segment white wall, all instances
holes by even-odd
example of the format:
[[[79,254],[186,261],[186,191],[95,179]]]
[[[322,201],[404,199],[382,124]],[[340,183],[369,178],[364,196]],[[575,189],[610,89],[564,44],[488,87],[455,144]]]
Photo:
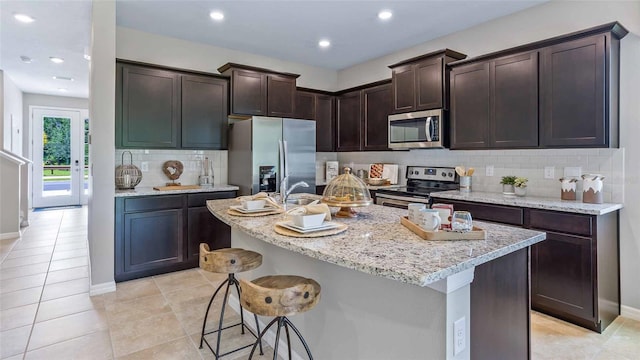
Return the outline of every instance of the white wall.
[[[4,105],[3,114],[3,148],[9,150],[15,154],[22,155],[22,136],[23,130],[22,126],[23,121],[22,106],[22,92],[8,75],[9,74],[4,74],[3,89],[3,101]]]
[[[640,317],[640,287],[637,282],[640,271],[640,225],[637,220],[640,215],[640,192],[637,185],[640,181],[640,144],[637,139],[640,135],[640,112],[637,97],[640,92],[640,49],[638,37],[640,33],[640,1],[553,1],[450,35],[340,71],[338,75],[338,87],[342,89],[390,77],[390,71],[387,66],[398,61],[439,49],[448,48],[462,52],[472,57],[518,45],[580,30],[614,21],[618,21],[632,33],[621,40],[620,150],[574,150],[542,152],[514,151],[517,159],[533,157],[532,162],[525,164],[526,169],[532,169],[531,176],[539,176],[543,164],[549,163],[555,166],[568,166],[578,163],[595,170],[599,163],[613,174],[605,181],[612,186],[625,186],[621,191],[625,208],[621,211],[620,230],[621,274],[621,290],[623,313]],[[446,159],[466,160],[464,152],[413,152],[408,153],[382,154],[383,161],[406,163],[417,161],[421,164]],[[519,169],[518,164],[512,164],[514,157],[511,152],[468,153],[467,164],[487,165],[491,163],[502,164],[504,169]],[[349,155],[339,155],[340,161],[371,161],[371,156],[357,154]],[[479,185],[495,190],[496,184],[485,183],[479,178]],[[610,188],[614,202],[619,200]],[[551,190],[540,190],[545,193]]]
[[[115,290],[114,273],[114,205],[115,183],[114,175],[115,163],[114,159],[115,145],[115,47],[116,43],[115,14],[115,1],[93,0],[90,77],[89,91],[90,97],[89,108],[92,142],[90,146],[90,176],[88,230],[90,257],[90,291],[92,295]]]
[[[337,90],[337,72],[333,70],[300,64],[234,50],[227,49],[144,32],[124,27],[117,27],[117,37],[116,52],[117,58],[138,61],[167,66],[213,73],[218,73],[217,68],[229,62],[260,67],[277,71],[293,73],[302,75],[296,80],[298,86],[330,91]]]

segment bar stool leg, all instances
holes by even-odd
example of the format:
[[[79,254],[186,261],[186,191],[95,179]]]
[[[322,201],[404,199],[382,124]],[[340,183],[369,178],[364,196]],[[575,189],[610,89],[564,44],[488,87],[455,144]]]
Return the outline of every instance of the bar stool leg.
[[[205,332],[208,315],[209,312],[212,304],[217,294],[224,285],[227,284],[227,286],[229,281],[228,279],[221,283],[214,293],[210,300],[206,311],[201,334],[200,344],[199,348],[202,349],[203,347],[204,336]]]
[[[283,317],[278,317],[278,322],[276,336],[273,350],[274,352],[273,360],[277,360],[278,354],[278,350],[280,335],[280,333],[283,321]]]
[[[231,276],[234,274],[231,274],[230,277],[230,283],[234,283],[233,284],[235,287],[238,295],[238,299],[240,299],[240,295],[239,284],[237,280],[236,280],[234,276],[232,280]],[[241,334],[245,335],[245,326],[242,308],[242,306],[240,303],[241,328]]]
[[[305,349],[310,360],[314,359],[313,358],[311,354],[310,350],[307,344],[301,334],[298,330],[290,321],[287,317],[284,317],[284,322],[292,328],[302,343],[305,348]]]
[[[243,309],[241,301],[239,305],[240,306],[242,333],[243,335],[244,333],[244,329],[245,325],[243,317]],[[236,288],[238,296],[238,300],[242,296],[240,295],[241,289],[240,291],[239,283],[235,277],[234,278],[234,284]],[[257,315],[255,314],[254,313],[254,318],[256,325],[256,334],[260,334],[260,328]],[[262,343],[261,341],[259,344],[260,355],[264,355]]]
[[[279,317],[275,317],[277,318],[272,319],[262,332],[259,335],[256,341],[253,346],[248,359],[251,360],[256,348],[259,343],[261,344],[262,338],[266,333],[270,327],[276,323],[278,320],[279,322]]]
[[[286,335],[287,341],[288,350],[289,360],[292,360],[292,352],[291,347],[289,330],[288,326],[286,322],[284,322],[284,326]]]
[[[230,279],[233,279],[233,274],[229,274],[228,285],[226,289],[225,294],[223,301],[220,317],[217,337],[217,341],[216,350],[215,354],[216,360],[219,358],[220,345],[221,337],[221,333],[223,324],[225,309],[227,304],[229,292],[230,283],[236,279],[232,280]]]

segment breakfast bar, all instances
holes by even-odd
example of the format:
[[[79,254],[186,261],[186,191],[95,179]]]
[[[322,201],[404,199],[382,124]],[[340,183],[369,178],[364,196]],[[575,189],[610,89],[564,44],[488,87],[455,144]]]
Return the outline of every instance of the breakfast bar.
[[[273,274],[290,274],[313,278],[322,285],[321,299],[315,311],[295,316],[293,320],[304,334],[315,356],[320,359],[459,359],[482,358],[472,354],[475,336],[473,328],[480,322],[485,333],[491,333],[494,344],[484,344],[498,359],[503,354],[511,354],[512,358],[529,358],[528,247],[545,239],[543,232],[476,221],[474,225],[487,230],[487,240],[439,241],[424,241],[400,223],[400,218],[406,215],[406,210],[377,206],[358,208],[358,218],[333,220],[348,225],[347,231],[336,235],[312,238],[293,237],[276,234],[273,224],[286,218],[281,214],[257,217],[241,217],[228,214],[229,207],[237,204],[234,199],[208,201],[207,206],[213,215],[231,227],[231,245],[259,252],[265,258],[261,267],[241,275],[248,279]],[[510,321],[508,328],[497,324],[503,321]],[[310,198],[314,195],[299,194]],[[299,354],[301,348],[293,348]]]

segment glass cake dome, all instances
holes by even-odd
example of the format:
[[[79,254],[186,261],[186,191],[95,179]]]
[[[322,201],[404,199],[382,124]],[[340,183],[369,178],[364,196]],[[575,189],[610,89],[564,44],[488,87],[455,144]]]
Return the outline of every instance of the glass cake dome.
[[[351,174],[351,169],[346,167],[343,174],[338,176],[329,182],[324,191],[321,201],[327,205],[342,208],[336,213],[336,217],[355,217],[358,215],[353,208],[357,207],[370,206],[373,202],[369,190],[364,182],[359,178]]]

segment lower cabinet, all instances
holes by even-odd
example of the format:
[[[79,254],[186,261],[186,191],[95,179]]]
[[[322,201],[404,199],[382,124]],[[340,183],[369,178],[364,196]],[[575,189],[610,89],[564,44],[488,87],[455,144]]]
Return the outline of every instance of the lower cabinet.
[[[575,324],[601,333],[620,313],[619,276],[619,254],[618,211],[598,216],[519,207],[440,199],[435,202],[452,204],[455,210],[469,210],[476,219],[520,226],[546,232],[547,236],[546,240],[532,246],[530,253],[531,298],[531,308]]]
[[[198,266],[199,252],[199,244],[203,242],[208,243],[211,249],[230,247],[230,228],[212,215],[206,207],[206,200],[236,197],[236,191],[206,193],[128,197],[115,198],[115,280],[118,282],[190,268]]]

